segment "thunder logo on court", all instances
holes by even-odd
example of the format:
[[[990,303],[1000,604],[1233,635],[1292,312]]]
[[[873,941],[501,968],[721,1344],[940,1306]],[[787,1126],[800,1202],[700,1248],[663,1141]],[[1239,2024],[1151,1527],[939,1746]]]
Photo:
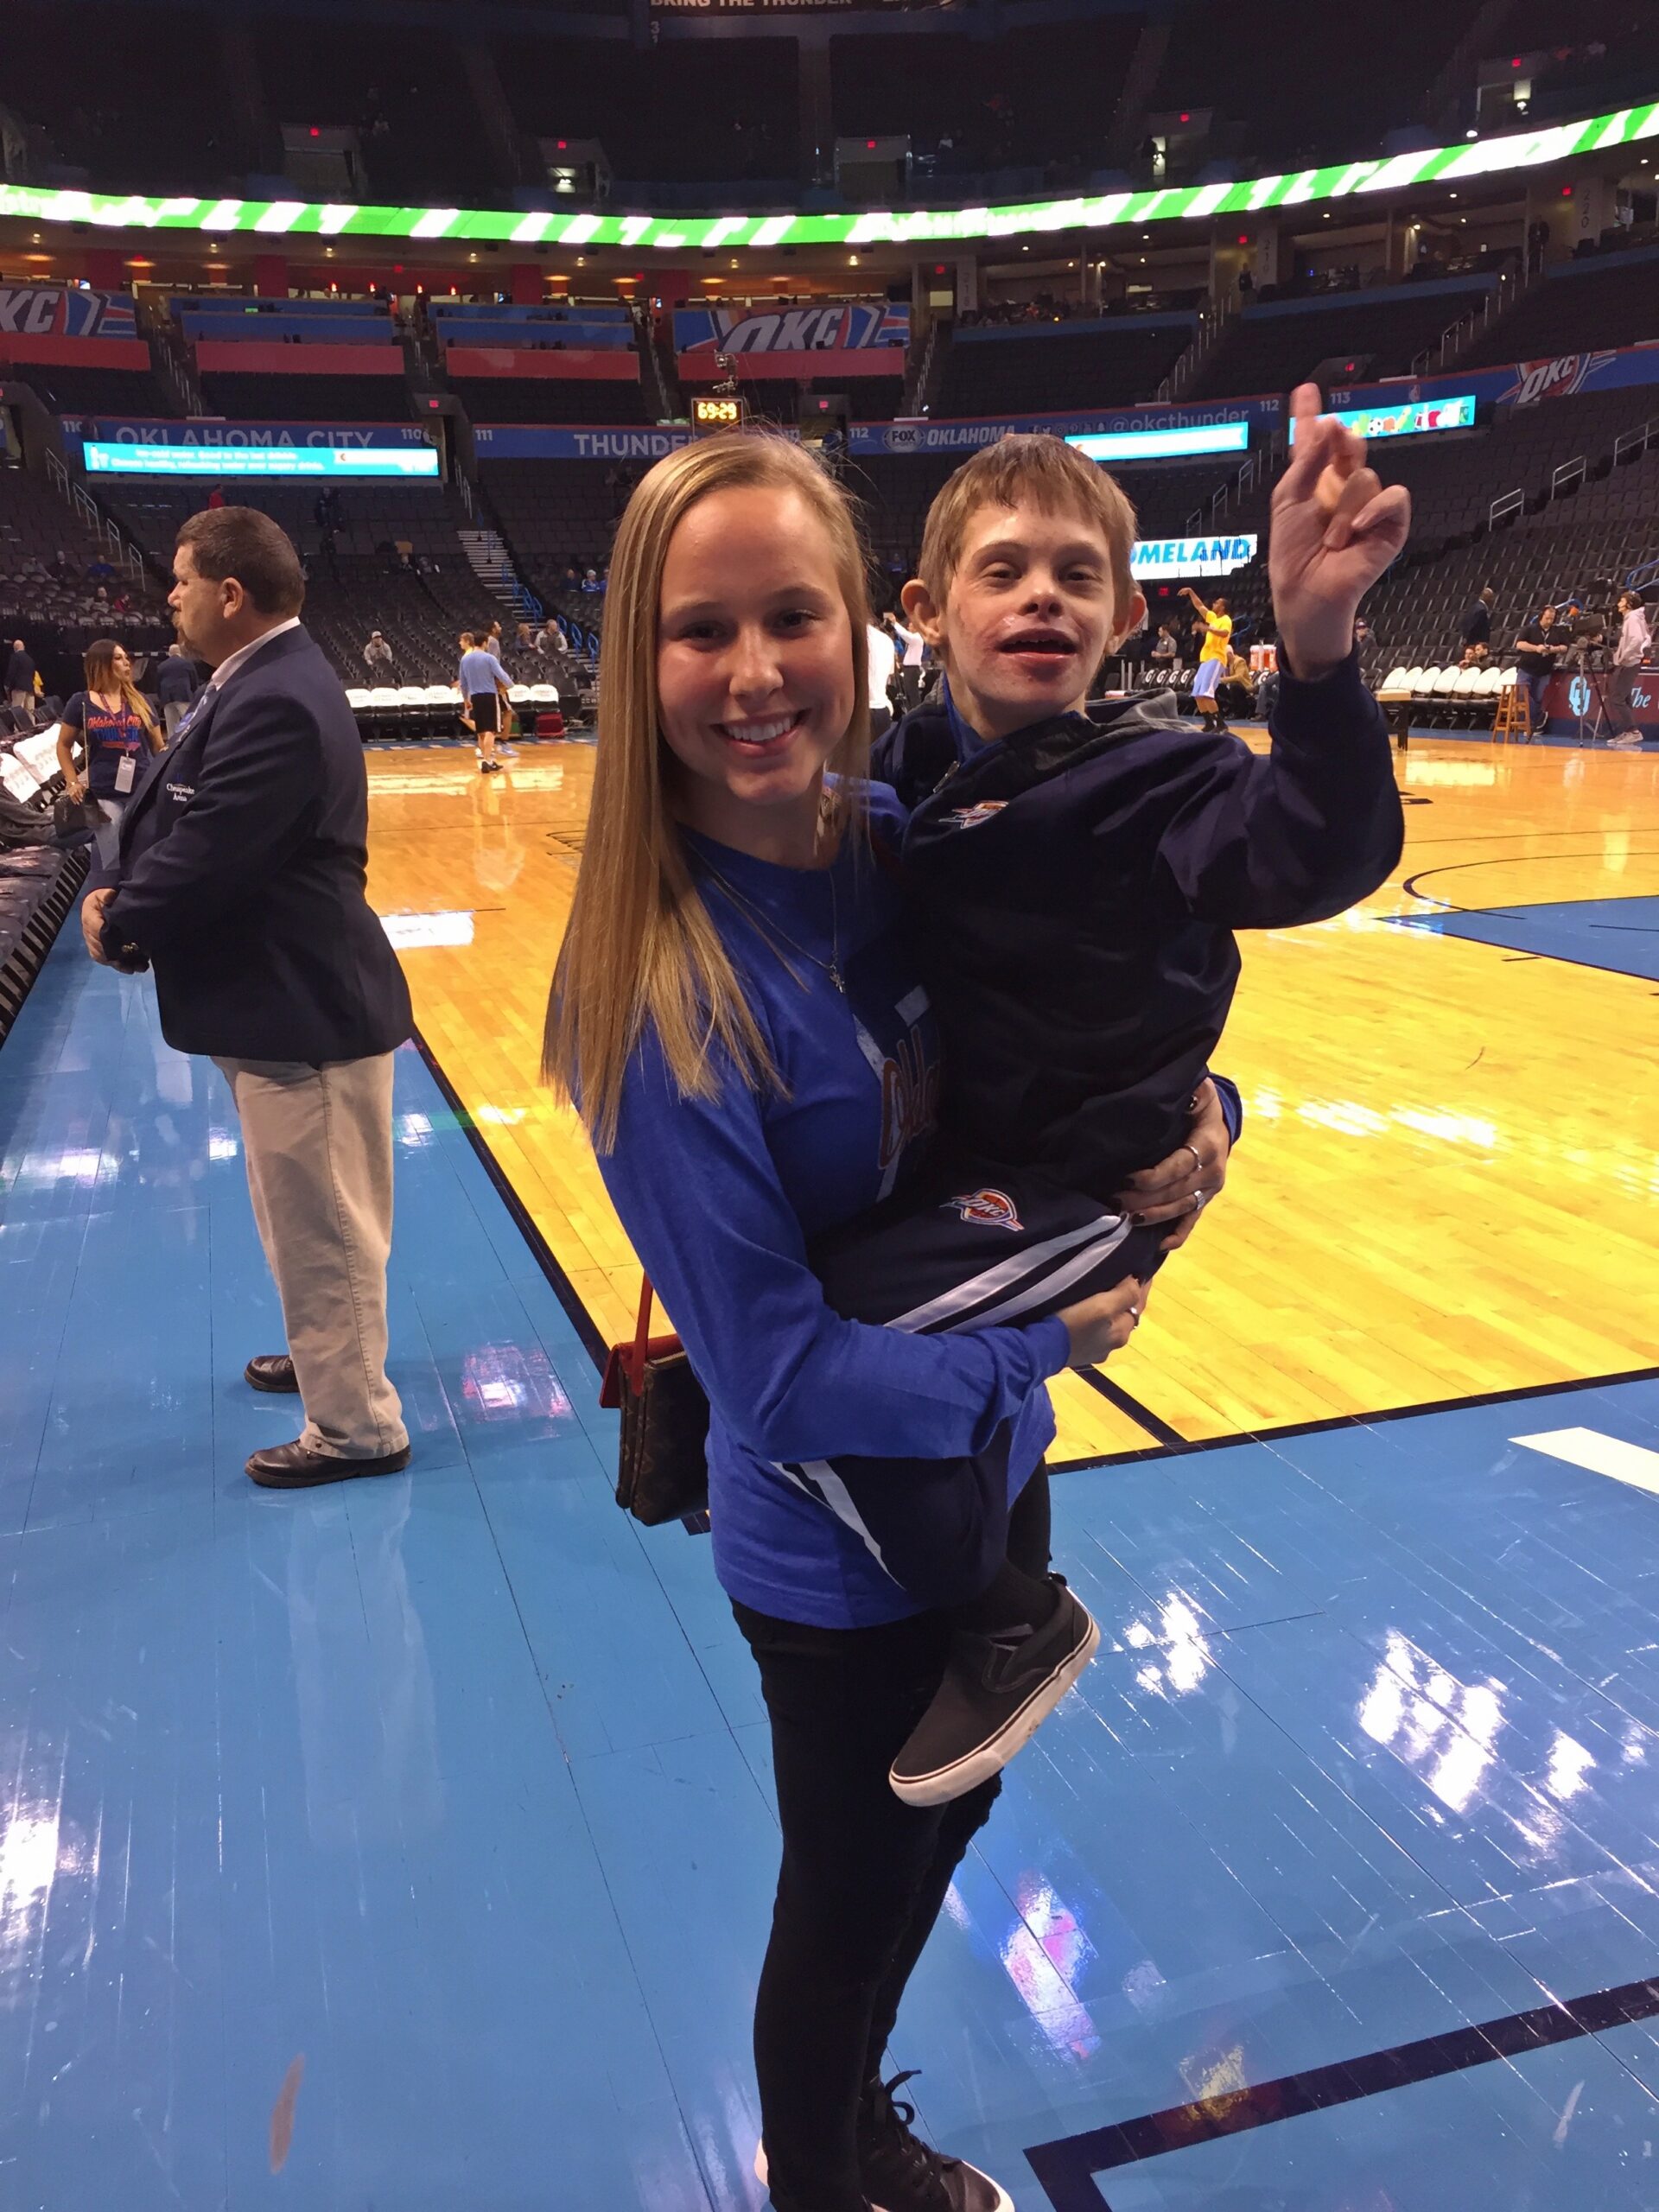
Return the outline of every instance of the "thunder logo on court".
[[[1023,1227],[1014,1202],[1002,1192],[988,1187],[949,1199],[947,1204],[956,1209],[965,1224],[1005,1228],[1018,1234]]]

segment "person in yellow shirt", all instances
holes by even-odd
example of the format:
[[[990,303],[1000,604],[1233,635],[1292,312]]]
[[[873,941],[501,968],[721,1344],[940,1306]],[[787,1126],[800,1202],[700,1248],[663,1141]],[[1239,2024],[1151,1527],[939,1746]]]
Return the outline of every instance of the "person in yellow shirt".
[[[1231,654],[1230,642],[1233,625],[1224,597],[1217,597],[1212,606],[1206,607],[1190,587],[1183,587],[1179,594],[1189,601],[1205,626],[1192,694],[1201,716],[1217,717],[1219,710],[1216,695],[1217,683],[1225,674]]]

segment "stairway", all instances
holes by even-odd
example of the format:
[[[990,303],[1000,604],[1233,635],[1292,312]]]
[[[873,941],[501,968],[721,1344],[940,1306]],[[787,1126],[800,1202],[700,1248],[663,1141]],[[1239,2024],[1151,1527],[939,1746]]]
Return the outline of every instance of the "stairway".
[[[509,551],[499,534],[493,529],[474,527],[460,529],[458,535],[470,567],[492,595],[518,619],[539,619],[543,612],[541,603],[520,580]]]

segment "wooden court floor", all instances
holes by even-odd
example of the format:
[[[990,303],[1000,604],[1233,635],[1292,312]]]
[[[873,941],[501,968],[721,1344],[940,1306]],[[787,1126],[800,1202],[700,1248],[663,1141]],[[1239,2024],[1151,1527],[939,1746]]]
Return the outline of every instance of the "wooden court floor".
[[[1108,1376],[1131,1412],[1072,1376],[1055,1384],[1062,1460],[1630,1370],[1655,1362],[1659,1332],[1659,758],[1417,740],[1399,766],[1408,801],[1406,857],[1398,875],[1361,909],[1325,925],[1246,938],[1243,981],[1217,1063],[1240,1084],[1248,1117],[1224,1198],[1158,1281],[1147,1324]],[[506,772],[486,779],[455,747],[371,752],[371,896],[400,944],[424,1042],[606,1338],[630,1329],[639,1274],[577,1123],[539,1088],[536,1069],[548,982],[575,879],[592,775],[591,747],[528,745]],[[1595,901],[1641,903],[1606,911],[1599,944],[1626,944],[1629,974],[1520,945],[1552,943],[1552,917]],[[1445,932],[1464,909],[1510,943],[1481,943]]]

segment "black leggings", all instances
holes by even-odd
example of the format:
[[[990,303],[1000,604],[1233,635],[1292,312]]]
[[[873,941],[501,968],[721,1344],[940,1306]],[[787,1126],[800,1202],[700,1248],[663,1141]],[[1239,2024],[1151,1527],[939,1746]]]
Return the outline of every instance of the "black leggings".
[[[783,1852],[772,1927],[756,2000],[755,2058],[772,2201],[779,2212],[866,2212],[858,2181],[855,2122],[861,2089],[879,2072],[906,1983],[931,1933],[957,1866],[996,1801],[998,1780],[939,1808],[910,1808],[891,1791],[887,1769],[939,1686],[951,1637],[950,1623],[937,1611],[868,1629],[827,1630],[781,1621],[735,1603],[733,1611],[759,1664],[771,1726]],[[1039,1468],[1010,1516],[1008,1555],[1029,1574],[1046,1573],[1050,1548],[1048,1476]]]

